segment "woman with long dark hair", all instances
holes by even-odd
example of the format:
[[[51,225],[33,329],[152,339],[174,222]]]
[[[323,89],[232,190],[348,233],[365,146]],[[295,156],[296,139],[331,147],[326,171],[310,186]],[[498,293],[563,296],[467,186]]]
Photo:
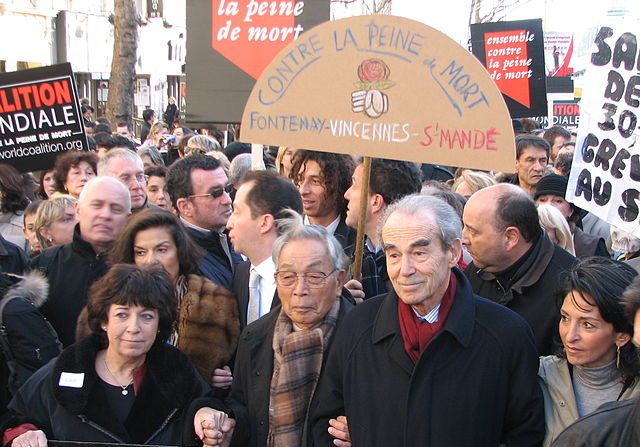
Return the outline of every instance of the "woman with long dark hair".
[[[30,202],[26,194],[23,178],[17,170],[12,166],[5,164],[0,164],[0,233],[6,240],[15,244],[27,253],[28,249],[28,243],[23,233],[23,219],[24,211]]]
[[[550,445],[554,438],[568,426],[578,419],[591,413],[604,403],[633,398],[640,395],[638,380],[640,365],[636,349],[632,342],[633,326],[626,316],[622,297],[625,290],[632,282],[637,273],[633,268],[623,263],[602,257],[591,257],[583,260],[571,270],[564,285],[559,332],[563,347],[559,355],[540,358],[539,378],[544,397],[546,429],[545,446]]]
[[[215,381],[214,372],[228,365],[237,345],[240,329],[237,301],[231,291],[211,281],[198,273],[198,266],[202,252],[187,234],[178,217],[168,211],[156,209],[147,209],[137,213],[131,217],[113,249],[112,256],[113,263],[127,263],[139,265],[160,264],[168,272],[178,299],[178,310],[177,330],[172,336],[171,341],[188,356],[205,379],[220,387],[225,387],[231,384]],[[222,381],[226,382],[227,374],[223,373]]]

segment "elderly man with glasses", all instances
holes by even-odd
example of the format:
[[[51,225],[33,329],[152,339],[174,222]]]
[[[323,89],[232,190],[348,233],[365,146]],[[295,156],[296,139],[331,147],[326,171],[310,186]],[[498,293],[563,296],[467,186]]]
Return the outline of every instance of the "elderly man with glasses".
[[[204,155],[193,155],[179,160],[172,164],[167,175],[167,188],[173,206],[179,215],[189,234],[199,246],[205,250],[205,255],[200,266],[200,273],[215,283],[231,289],[235,264],[242,262],[242,258],[234,252],[224,232],[228,220],[232,213],[232,200],[229,194],[234,188],[228,183],[228,179],[223,168],[217,159]]]
[[[232,444],[254,446],[278,445],[295,446],[305,445],[303,438],[307,413],[336,329],[352,306],[341,294],[346,272],[346,257],[340,243],[324,227],[317,225],[304,225],[301,215],[293,213],[292,219],[282,219],[281,224],[285,229],[275,242],[273,248],[273,259],[276,266],[276,288],[282,305],[246,327],[241,336],[237,353],[232,389],[225,405],[219,405],[219,410],[224,410],[237,421],[234,433],[228,430],[229,425],[205,434],[226,442],[233,436]]]
[[[139,155],[127,148],[119,147],[107,151],[100,159],[97,166],[98,172],[98,176],[107,176],[115,178],[125,185],[129,191],[131,199],[131,212],[134,213],[146,208],[156,206],[148,202],[147,195],[147,177],[144,172],[144,165],[142,160]]]

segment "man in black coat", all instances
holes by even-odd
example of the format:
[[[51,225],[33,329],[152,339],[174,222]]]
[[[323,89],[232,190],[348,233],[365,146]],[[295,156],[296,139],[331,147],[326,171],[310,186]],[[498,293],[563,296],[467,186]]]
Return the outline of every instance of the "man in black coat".
[[[386,255],[388,273],[394,289],[387,294],[367,300],[347,315],[337,333],[310,410],[309,422],[314,446],[330,446],[338,418],[345,415],[353,446],[403,446],[426,445],[433,447],[466,446],[539,446],[544,436],[543,401],[537,382],[538,359],[532,334],[525,321],[511,311],[474,294],[467,279],[456,267],[461,253],[461,225],[454,209],[437,197],[413,195],[404,198],[389,207],[382,228],[382,242]]]
[[[273,255],[276,266],[276,283],[281,305],[246,327],[240,338],[234,370],[235,374],[230,395],[225,405],[220,405],[237,421],[232,444],[259,447],[267,445],[267,439],[274,440],[273,445],[299,446],[305,445],[303,436],[305,432],[307,411],[328,353],[331,349],[334,334],[353,305],[340,295],[346,273],[344,253],[338,241],[319,225],[303,225],[301,215],[294,218],[283,220],[284,232],[274,243]]]
[[[68,346],[75,341],[77,318],[87,301],[89,287],[107,272],[106,256],[109,249],[123,229],[131,210],[130,194],[122,183],[111,177],[96,177],[86,184],[76,204],[76,215],[78,220],[71,243],[52,247],[44,251],[32,260],[30,268],[39,270],[47,277],[50,286],[49,299],[42,308],[42,312],[55,329],[64,347]]]
[[[220,162],[216,158],[205,155],[190,155],[172,164],[167,175],[167,189],[173,205],[190,236],[206,252],[200,264],[200,273],[215,283],[228,289],[232,287],[233,272],[236,264],[243,260],[234,252],[224,232],[228,220],[233,210],[230,194],[234,186],[228,184],[228,178]]]
[[[519,314],[528,322],[534,334],[539,355],[550,355],[554,353],[558,342],[558,325],[560,317],[560,301],[557,296],[562,279],[576,262],[574,257],[551,242],[540,226],[536,207],[532,199],[518,187],[507,184],[499,184],[479,191],[470,197],[464,209],[463,242],[474,261],[464,270],[475,293],[505,306]]]

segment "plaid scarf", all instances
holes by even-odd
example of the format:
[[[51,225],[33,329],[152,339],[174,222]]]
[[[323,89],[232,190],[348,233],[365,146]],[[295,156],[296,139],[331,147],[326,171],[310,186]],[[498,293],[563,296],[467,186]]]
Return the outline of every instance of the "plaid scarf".
[[[294,332],[291,320],[281,311],[275,325],[273,338],[274,366],[270,390],[268,447],[287,447],[301,445],[304,425],[308,408],[321,371],[324,347],[330,338],[336,323],[341,300],[337,299],[319,326],[313,329]]]

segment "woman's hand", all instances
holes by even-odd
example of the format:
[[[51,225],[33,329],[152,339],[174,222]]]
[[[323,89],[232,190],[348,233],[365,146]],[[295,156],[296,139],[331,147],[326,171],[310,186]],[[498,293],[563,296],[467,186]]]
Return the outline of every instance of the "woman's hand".
[[[215,369],[212,379],[212,386],[223,389],[228,389],[232,386],[233,377],[229,366],[224,366],[224,369]]]
[[[47,439],[43,431],[39,430],[31,430],[33,431],[28,431],[20,435],[13,439],[12,443],[12,447],[47,447]]]
[[[235,425],[235,420],[229,419],[226,413],[208,407],[204,407],[198,410],[194,418],[194,427],[196,435],[202,440],[204,446],[216,446],[229,447]]]
[[[336,419],[331,419],[329,422],[330,426],[328,429],[329,433],[336,438],[333,442],[335,446],[342,447],[351,447],[350,437],[347,420],[346,416],[340,416]]]

